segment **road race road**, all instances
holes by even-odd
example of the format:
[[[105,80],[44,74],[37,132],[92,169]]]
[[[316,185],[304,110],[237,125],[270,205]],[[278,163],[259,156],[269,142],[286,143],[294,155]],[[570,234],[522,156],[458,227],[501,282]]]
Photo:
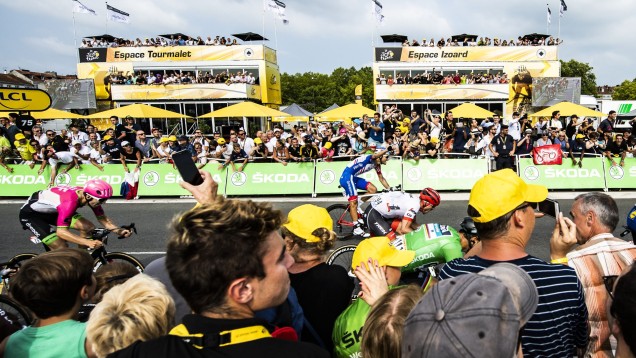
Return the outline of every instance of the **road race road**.
[[[158,200],[148,199],[128,202],[117,200],[105,204],[105,210],[120,226],[135,221],[139,234],[124,240],[117,240],[114,234],[110,236],[108,248],[110,252],[120,251],[132,253],[145,264],[160,256],[165,250],[165,243],[169,233],[168,224],[174,215],[193,206],[193,200],[186,199]],[[16,254],[27,252],[39,253],[44,252],[41,244],[34,245],[29,241],[30,233],[21,229],[18,219],[18,213],[22,202],[15,201],[0,201],[0,216],[4,217],[2,225],[0,243],[0,259],[3,263]],[[467,201],[467,194],[460,194],[459,200],[444,200],[442,205],[426,216],[426,222],[435,222],[452,225],[456,228],[466,213]],[[528,247],[528,252],[543,259],[549,259],[549,238],[554,227],[554,219],[550,217],[538,219],[531,241]],[[342,202],[343,198],[321,198],[311,199],[294,197],[279,199],[271,204],[286,213],[294,207],[307,202],[326,207],[336,202]],[[627,211],[634,205],[635,199],[617,199],[620,212],[620,225],[624,224]],[[562,211],[567,213],[571,206],[572,200],[559,199]],[[94,221],[94,217],[89,209],[81,208],[79,213]],[[558,193],[560,197],[574,198],[575,194],[566,193]],[[418,214],[417,222],[424,222],[422,214]],[[339,241],[338,245],[353,243],[350,241]],[[615,236],[621,232],[617,228]],[[442,200],[446,194],[442,193]]]

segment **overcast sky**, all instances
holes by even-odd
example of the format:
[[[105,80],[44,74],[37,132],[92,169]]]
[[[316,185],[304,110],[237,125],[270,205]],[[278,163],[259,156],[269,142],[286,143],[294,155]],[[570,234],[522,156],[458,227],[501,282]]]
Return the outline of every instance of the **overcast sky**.
[[[508,39],[532,32],[546,33],[546,1],[492,0],[380,0],[383,6],[384,24],[379,27],[371,13],[371,0],[286,0],[289,25],[284,25],[270,13],[264,14],[262,0],[137,0],[133,1],[111,0],[108,4],[131,14],[131,24],[106,22],[105,2],[96,0],[79,0],[99,15],[75,14],[75,28],[78,44],[83,36],[107,33],[124,38],[143,38],[171,32],[180,32],[193,36],[224,35],[250,31],[263,34],[270,39],[268,46],[277,49],[281,72],[293,73],[310,71],[328,73],[337,67],[368,66],[372,63],[372,42],[379,43],[379,35],[398,33],[413,39],[449,37],[454,34],[466,33]],[[636,78],[636,48],[633,44],[632,18],[636,5],[633,0],[566,0],[569,9],[561,19],[561,37],[564,41],[559,51],[560,59],[587,62],[593,67],[599,85],[613,85]],[[36,71],[54,70],[61,74],[76,74],[76,55],[71,0],[1,0],[0,5],[2,35],[0,39],[0,71],[21,68]],[[553,16],[548,33],[557,37],[559,18],[559,0],[548,0]]]

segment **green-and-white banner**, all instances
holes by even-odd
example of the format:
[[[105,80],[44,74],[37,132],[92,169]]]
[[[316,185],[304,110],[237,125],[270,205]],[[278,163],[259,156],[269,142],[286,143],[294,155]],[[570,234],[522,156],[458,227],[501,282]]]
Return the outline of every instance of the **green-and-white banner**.
[[[582,167],[572,165],[571,159],[564,159],[562,165],[534,165],[532,158],[527,158],[519,159],[519,176],[528,183],[544,185],[550,189],[601,189],[605,188],[605,179],[604,158],[584,158]]]

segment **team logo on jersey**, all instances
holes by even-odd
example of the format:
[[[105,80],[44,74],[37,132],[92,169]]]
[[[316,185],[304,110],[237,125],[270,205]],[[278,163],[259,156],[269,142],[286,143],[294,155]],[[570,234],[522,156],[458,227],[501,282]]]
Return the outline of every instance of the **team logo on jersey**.
[[[153,171],[148,171],[150,172],[145,173],[143,177],[143,181],[146,186],[150,186],[151,187],[156,185],[159,181],[160,176],[157,172]]]
[[[247,175],[243,172],[234,172],[231,177],[230,179],[231,183],[235,186],[241,186],[245,184],[247,180]]]
[[[56,176],[55,181],[56,186],[63,185],[70,185],[71,179],[71,175],[67,173],[61,173]]]
[[[334,182],[335,178],[335,173],[331,170],[325,170],[321,172],[319,177],[322,184],[328,185]]]

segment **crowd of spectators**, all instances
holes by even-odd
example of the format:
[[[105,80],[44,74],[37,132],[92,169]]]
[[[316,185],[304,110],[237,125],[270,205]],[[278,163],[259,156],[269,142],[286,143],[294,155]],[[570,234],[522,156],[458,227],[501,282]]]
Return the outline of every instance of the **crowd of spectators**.
[[[123,85],[164,85],[179,84],[202,83],[221,83],[229,85],[237,83],[250,84],[258,84],[258,79],[251,72],[243,71],[234,72],[222,71],[215,74],[205,71],[199,71],[198,75],[190,72],[169,71],[152,71],[148,73],[140,71],[132,74],[116,73],[112,73],[108,78],[109,83]]]
[[[479,37],[479,40],[475,37],[467,37],[463,39],[441,38],[436,42],[433,37],[429,40],[423,38],[421,42],[415,39],[411,40],[405,40],[402,44],[403,47],[412,46],[435,47],[448,47],[471,46],[541,46],[545,45],[552,46],[560,45],[564,40],[550,36],[546,38],[538,37],[525,37],[519,36],[516,41],[514,38],[509,40],[496,38],[492,39],[488,37]]]
[[[590,118],[580,119],[575,114],[565,119],[555,112],[551,119],[539,117],[533,125],[527,116],[515,112],[505,125],[499,115],[482,120],[467,118],[454,118],[451,110],[442,115],[426,110],[421,117],[415,110],[407,116],[394,106],[386,106],[383,112],[353,120],[350,124],[309,122],[305,125],[295,125],[287,132],[280,125],[265,131],[257,130],[252,137],[242,128],[230,131],[226,138],[217,133],[206,133],[197,128],[192,135],[167,135],[159,128],[152,128],[148,136],[130,115],[122,121],[117,117],[111,117],[112,127],[99,133],[92,124],[81,128],[75,124],[57,133],[51,129],[42,134],[41,124],[19,128],[19,117],[16,113],[8,118],[1,118],[0,137],[0,166],[12,171],[6,164],[40,165],[40,174],[49,164],[53,179],[59,166],[68,165],[63,172],[85,165],[93,165],[103,171],[105,164],[120,164],[125,171],[134,163],[136,171],[144,164],[171,163],[172,152],[188,149],[200,169],[212,162],[221,167],[229,166],[240,172],[252,161],[284,164],[314,161],[350,160],[355,156],[372,153],[379,148],[387,148],[392,156],[417,161],[423,158],[470,158],[485,157],[492,160],[493,169],[513,168],[516,155],[531,155],[533,148],[545,145],[558,144],[564,156],[580,167],[587,156],[604,156],[614,165],[624,165],[626,157],[633,157],[636,153],[636,139],[631,129],[622,133],[614,131],[616,115],[613,111],[595,128]],[[630,122],[636,128],[636,119]]]
[[[484,72],[459,74],[459,72],[443,74],[442,72],[433,70],[430,74],[428,71],[412,76],[408,74],[397,73],[395,78],[391,75],[380,74],[375,81],[377,85],[390,85],[413,84],[441,84],[445,85],[484,84],[507,84],[509,81],[507,74],[498,72],[496,74]]]
[[[179,35],[171,35],[168,37],[159,36],[155,38],[146,38],[142,41],[139,37],[134,40],[119,38],[113,38],[109,40],[108,38],[87,38],[82,40],[81,48],[97,48],[120,47],[155,47],[178,46],[228,46],[239,45],[236,39],[226,38],[222,36],[218,35],[213,39],[210,35],[204,40],[200,35],[196,38]]]

